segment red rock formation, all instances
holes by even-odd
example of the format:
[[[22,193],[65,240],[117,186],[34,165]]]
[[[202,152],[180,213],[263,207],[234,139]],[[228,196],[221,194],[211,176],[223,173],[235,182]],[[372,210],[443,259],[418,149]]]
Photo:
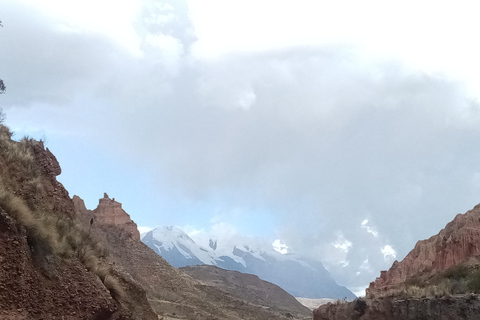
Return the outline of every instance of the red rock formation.
[[[79,197],[80,196],[74,195],[72,199],[72,200],[74,204],[74,209],[77,216],[83,215],[87,215],[91,214],[91,210],[88,210],[85,205],[84,200]]]
[[[430,276],[466,261],[473,256],[480,256],[480,205],[476,205],[478,206],[464,214],[459,214],[443,229],[436,235],[428,239],[417,242],[415,247],[401,262],[395,261],[392,266],[388,271],[382,271],[380,276],[373,282],[372,282],[367,290],[367,295],[380,291],[387,290],[400,284],[410,278],[418,276]]]
[[[140,241],[140,234],[138,230],[137,226],[135,222],[131,220],[130,216],[122,208],[122,204],[114,200],[109,198],[105,192],[104,198],[99,199],[99,204],[97,208],[93,212],[94,219],[94,223],[109,225],[113,225],[118,227],[128,232],[134,240]]]

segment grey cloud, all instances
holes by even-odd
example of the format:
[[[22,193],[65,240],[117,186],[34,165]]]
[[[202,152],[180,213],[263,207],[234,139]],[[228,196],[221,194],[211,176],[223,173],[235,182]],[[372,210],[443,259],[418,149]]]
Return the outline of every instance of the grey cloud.
[[[116,57],[123,54],[120,48],[103,36],[96,34],[84,34],[76,32],[62,31],[51,19],[19,3],[10,3],[3,8],[4,26],[1,31],[0,46],[4,49],[0,50],[0,59],[2,63],[2,77],[8,85],[9,91],[2,100],[5,106],[29,106],[33,103],[44,103],[62,105],[70,103],[79,95],[87,93],[101,81],[105,72],[110,72],[114,69]]]
[[[247,221],[251,212],[261,211],[277,217],[279,236],[296,252],[311,255],[327,262],[341,283],[354,287],[365,285],[393,262],[385,258],[380,249],[389,244],[397,251],[397,258],[401,259],[417,241],[438,232],[456,213],[465,211],[478,202],[480,167],[478,116],[479,106],[467,98],[460,84],[406,69],[399,62],[379,63],[359,59],[354,48],[327,47],[321,48],[300,48],[255,54],[237,54],[206,61],[194,59],[188,52],[194,40],[184,2],[171,1],[152,9],[150,1],[137,25],[139,35],[160,34],[175,38],[185,49],[176,57],[175,72],[171,72],[159,50],[143,47],[144,58],[129,57],[105,39],[89,35],[63,35],[53,32],[47,21],[32,17],[20,9],[23,29],[0,40],[12,50],[0,52],[0,58],[9,61],[4,79],[9,87],[7,103],[18,105],[36,102],[67,102],[79,96],[95,101],[108,115],[108,120],[90,128],[93,137],[107,131],[109,150],[151,172],[160,192],[183,203],[213,203],[224,208],[241,208]],[[347,253],[331,248],[337,239],[352,242]],[[360,225],[366,218],[379,234],[375,237]],[[333,259],[344,259],[349,264],[341,268]],[[157,15],[148,20],[153,9]],[[25,71],[17,71],[21,64]]]
[[[353,244],[346,256],[350,264],[335,275],[347,284],[359,286],[375,278],[380,269],[388,268],[392,260],[385,260],[381,250],[387,244],[393,246],[401,259],[413,246],[415,241],[434,234],[459,211],[466,210],[477,201],[478,186],[471,182],[478,170],[479,151],[473,147],[479,132],[465,121],[458,110],[478,107],[467,99],[459,86],[442,79],[406,72],[397,66],[383,69],[373,64],[366,67],[358,67],[351,57],[335,58],[335,53],[300,51],[284,55],[233,57],[217,63],[200,64],[182,75],[185,82],[173,84],[171,92],[158,101],[157,108],[135,119],[149,132],[158,132],[144,146],[156,145],[156,149],[137,147],[139,154],[146,155],[160,167],[160,177],[187,197],[220,198],[225,206],[262,209],[280,217],[285,227],[282,236],[293,250],[307,254],[315,254],[321,261],[327,246],[336,238],[335,232],[340,231]],[[233,97],[250,91],[254,93],[255,100],[247,110],[239,106]],[[380,233],[377,239],[361,227],[361,222],[367,217]],[[367,260],[369,269],[360,267]],[[277,71],[276,65],[282,65],[283,70]]]

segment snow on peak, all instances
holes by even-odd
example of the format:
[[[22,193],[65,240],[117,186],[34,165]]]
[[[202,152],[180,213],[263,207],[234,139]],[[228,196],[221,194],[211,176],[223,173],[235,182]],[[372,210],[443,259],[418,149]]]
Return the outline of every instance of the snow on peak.
[[[259,260],[274,259],[278,261],[292,260],[304,264],[305,262],[297,259],[295,255],[291,254],[283,254],[276,250],[275,246],[263,239],[257,238],[234,235],[220,237],[216,236],[212,236],[205,233],[192,235],[195,240],[191,238],[183,231],[179,228],[174,226],[162,226],[151,231],[155,244],[158,250],[170,251],[176,249],[187,259],[192,259],[196,258],[205,264],[212,265],[218,265],[218,261],[223,261],[227,257],[240,264],[246,267],[246,262],[244,258],[247,254]],[[283,244],[284,248],[287,246]]]
[[[162,247],[165,251],[169,251],[175,248],[186,258],[189,259],[195,258],[199,259],[202,263],[214,265],[216,258],[214,253],[209,250],[202,247],[195,243],[187,234],[177,227],[173,226],[164,226],[152,230],[152,237],[156,242],[154,245],[161,251]]]
[[[164,227],[159,227],[153,230],[153,236],[155,240],[162,241],[160,240],[172,241],[176,239],[181,239],[185,241],[194,242],[187,234],[177,227],[173,226],[162,226]]]

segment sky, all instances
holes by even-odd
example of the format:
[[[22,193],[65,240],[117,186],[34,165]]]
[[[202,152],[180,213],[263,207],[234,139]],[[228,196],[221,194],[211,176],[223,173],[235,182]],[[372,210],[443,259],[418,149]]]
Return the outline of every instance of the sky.
[[[80,195],[93,210],[105,191],[117,200],[142,229],[174,224],[190,233],[217,232],[264,238],[285,250],[320,260],[338,282],[358,294],[396,259],[401,260],[418,241],[436,234],[458,213],[465,212],[480,202],[480,74],[478,64],[480,49],[476,40],[480,23],[476,1],[407,1],[161,0],[69,0],[0,0],[0,75],[8,89],[0,98],[0,104],[7,116],[6,123],[19,139],[26,135],[43,140],[59,161],[63,172],[58,178],[72,195]]]

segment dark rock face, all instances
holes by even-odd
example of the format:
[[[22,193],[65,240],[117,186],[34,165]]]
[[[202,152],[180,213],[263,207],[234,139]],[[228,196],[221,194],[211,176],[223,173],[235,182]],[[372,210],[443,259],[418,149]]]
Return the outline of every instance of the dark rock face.
[[[35,155],[35,159],[42,169],[45,174],[51,177],[55,177],[61,174],[61,168],[59,163],[55,156],[51,152],[48,148],[44,149],[43,143],[37,142],[32,148]]]
[[[314,312],[313,320],[421,320],[470,320],[479,319],[480,309],[480,296],[476,295],[468,295],[464,296],[455,296],[439,298],[408,299],[400,300],[392,297],[373,300],[357,300],[351,303],[337,304],[330,303],[319,307]]]

